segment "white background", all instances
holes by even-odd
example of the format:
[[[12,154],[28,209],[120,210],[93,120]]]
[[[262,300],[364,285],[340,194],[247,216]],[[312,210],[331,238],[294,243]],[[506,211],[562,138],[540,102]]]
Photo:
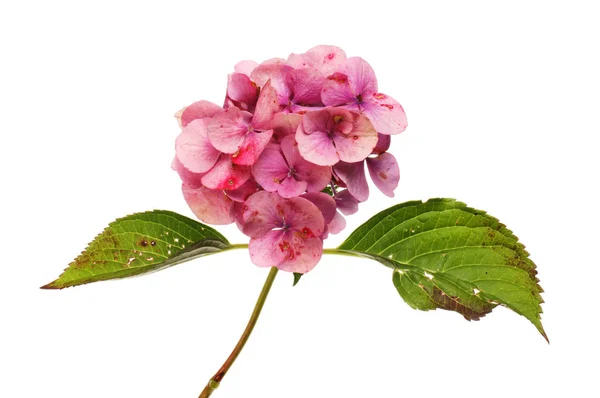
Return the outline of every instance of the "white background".
[[[502,307],[478,322],[468,322],[455,312],[416,312],[403,303],[391,283],[391,270],[365,260],[328,256],[293,289],[291,274],[279,274],[254,334],[214,397],[457,397],[598,396],[598,239],[599,105],[598,14],[593,1],[412,2],[246,1],[176,2],[71,2],[57,1],[3,2],[0,8],[0,115],[2,192],[0,320],[0,397],[195,397],[230,352],[246,322],[268,270],[254,267],[242,250],[191,262],[148,276],[57,291],[39,291],[38,287],[54,279],[110,220],[133,212],[161,208],[192,216],[181,195],[178,176],[169,169],[178,128],[172,113],[198,99],[222,102],[227,75],[238,60],[283,57],[319,44],[334,44],[369,61],[378,75],[381,91],[396,98],[408,112],[409,128],[393,140],[392,150],[400,162],[401,182],[394,200],[374,191],[343,233],[326,241],[326,247],[336,247],[353,229],[381,209],[408,200],[443,196],[458,198],[499,218],[523,240],[538,267],[545,298],[543,322],[552,344],[548,345],[527,320]],[[218,228],[234,242],[248,242],[233,226]]]

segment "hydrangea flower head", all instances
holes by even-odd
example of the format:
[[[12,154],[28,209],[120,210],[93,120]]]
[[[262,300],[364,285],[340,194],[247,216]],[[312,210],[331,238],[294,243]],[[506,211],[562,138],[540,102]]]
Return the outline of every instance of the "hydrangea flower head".
[[[176,114],[182,130],[175,143],[176,154],[172,167],[181,177],[183,197],[199,220],[212,224],[227,224],[235,222],[243,233],[250,237],[249,245],[251,260],[258,266],[275,266],[284,271],[305,273],[313,269],[321,257],[325,238],[342,230],[346,224],[344,217],[357,212],[359,203],[368,200],[369,186],[365,171],[365,164],[374,185],[386,195],[393,196],[399,181],[399,169],[395,157],[389,153],[390,136],[402,132],[406,127],[406,117],[400,104],[388,95],[380,93],[374,71],[366,61],[358,57],[347,57],[343,50],[335,46],[319,45],[301,54],[291,54],[287,59],[275,58],[262,62],[240,61],[229,76],[223,106],[202,100],[189,105]]]

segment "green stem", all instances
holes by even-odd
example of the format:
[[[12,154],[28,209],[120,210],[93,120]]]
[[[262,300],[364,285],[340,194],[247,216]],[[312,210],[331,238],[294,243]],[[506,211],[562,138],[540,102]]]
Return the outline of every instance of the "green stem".
[[[264,284],[248,323],[240,339],[227,359],[221,367],[209,381],[206,386],[200,394],[198,398],[208,398],[219,385],[221,381],[240,353],[249,338],[258,319],[265,302],[278,271],[277,267],[272,267]],[[247,247],[247,245],[231,245],[235,248],[240,248]]]
[[[333,248],[328,248],[330,249],[323,249],[323,254],[327,254],[340,255],[355,257],[361,257],[354,252],[353,252],[342,250],[337,249]]]

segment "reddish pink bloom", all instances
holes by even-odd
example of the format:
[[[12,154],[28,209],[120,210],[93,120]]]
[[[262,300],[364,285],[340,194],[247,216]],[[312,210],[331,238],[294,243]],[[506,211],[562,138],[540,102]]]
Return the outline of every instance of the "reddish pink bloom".
[[[321,93],[325,80],[325,76],[316,69],[312,68],[300,69],[295,69],[287,65],[281,64],[262,64],[252,72],[252,78],[258,85],[262,85],[269,81],[277,93],[277,98],[282,112],[289,113],[304,112],[318,107],[322,107],[321,97]]]
[[[406,116],[401,105],[391,97],[378,92],[378,86],[374,71],[368,63],[358,56],[347,59],[339,68],[337,72],[329,76],[324,84],[321,96],[323,103],[327,106],[342,106],[347,109],[361,112],[368,117],[378,132],[384,134],[398,134],[405,130],[407,125]]]
[[[296,132],[296,138],[299,150],[303,158],[317,165],[330,166],[340,161],[355,162],[363,160],[371,153],[377,142],[377,134],[373,126],[366,117],[343,109],[330,107],[317,111],[306,113]]]
[[[258,183],[266,190],[270,192],[278,192],[282,197],[287,198],[297,196],[306,191],[312,192],[316,191],[320,191],[325,188],[331,179],[331,172],[329,167],[319,166],[311,163],[303,159],[300,155],[294,136],[290,135],[283,138],[280,145],[273,143],[266,148],[252,168],[252,172]]]
[[[322,256],[323,243],[320,237],[323,232],[325,225],[323,216],[317,207],[307,199],[298,197],[287,199],[282,198],[276,193],[261,191],[251,196],[245,203],[245,208],[242,216],[243,222],[243,232],[250,237],[249,249],[251,259],[257,266],[268,267],[275,266],[282,270],[292,272],[305,273],[313,269]]]
[[[208,136],[212,145],[221,152],[232,155],[233,163],[241,165],[252,165],[270,140],[273,132],[268,126],[274,115],[279,109],[275,92],[268,82],[261,91],[256,107],[254,115],[246,111],[241,110],[234,106],[227,108],[213,117],[208,126]]]

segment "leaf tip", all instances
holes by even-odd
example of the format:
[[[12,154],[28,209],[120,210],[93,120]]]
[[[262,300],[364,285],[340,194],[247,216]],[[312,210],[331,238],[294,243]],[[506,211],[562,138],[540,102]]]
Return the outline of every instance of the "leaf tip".
[[[56,280],[40,287],[40,289],[47,290],[58,290],[63,288],[63,287],[57,284],[57,280]]]
[[[298,273],[294,272],[293,275],[294,277],[293,286],[296,286],[297,284],[300,280],[303,275],[302,273]]]

